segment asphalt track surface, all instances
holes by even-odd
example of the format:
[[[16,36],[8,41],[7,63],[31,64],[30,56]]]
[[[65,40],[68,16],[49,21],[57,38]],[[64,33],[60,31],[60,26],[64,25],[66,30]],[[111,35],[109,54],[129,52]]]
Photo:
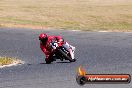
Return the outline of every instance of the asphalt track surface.
[[[87,84],[83,86],[78,85],[76,82],[76,71],[79,66],[82,65],[87,72],[87,73],[94,74],[100,73],[101,74],[111,74],[109,73],[117,74],[126,73],[131,75],[132,73],[132,33],[111,33],[91,32],[79,31],[49,30],[41,30],[23,29],[19,29],[11,28],[13,29],[5,28],[0,28],[0,56],[6,56],[15,57],[19,58],[25,62],[25,64],[6,68],[0,69],[0,88],[82,88],[132,88],[132,83],[128,84]],[[60,35],[64,37],[68,42],[76,47],[75,57],[76,55],[77,61],[74,63],[62,62],[58,60],[55,62],[51,64],[47,64],[43,61],[44,56],[39,47],[39,43],[38,36],[42,31],[51,35]]]

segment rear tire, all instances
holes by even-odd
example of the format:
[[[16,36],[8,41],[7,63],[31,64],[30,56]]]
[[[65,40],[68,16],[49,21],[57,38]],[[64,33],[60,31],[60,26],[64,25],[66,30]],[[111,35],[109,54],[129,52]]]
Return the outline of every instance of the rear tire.
[[[46,62],[46,64],[51,64],[52,61],[50,60],[45,60]]]
[[[46,64],[51,64],[51,61],[46,61]]]

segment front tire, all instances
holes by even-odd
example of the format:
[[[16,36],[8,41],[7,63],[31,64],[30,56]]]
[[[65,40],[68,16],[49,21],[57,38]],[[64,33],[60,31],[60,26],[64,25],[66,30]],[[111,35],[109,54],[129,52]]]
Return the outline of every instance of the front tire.
[[[61,53],[64,57],[65,59],[70,61],[71,62],[75,62],[76,60],[77,59],[73,59],[65,54],[61,49],[58,49],[59,53]]]
[[[72,59],[72,62],[75,62],[76,60],[77,59]]]

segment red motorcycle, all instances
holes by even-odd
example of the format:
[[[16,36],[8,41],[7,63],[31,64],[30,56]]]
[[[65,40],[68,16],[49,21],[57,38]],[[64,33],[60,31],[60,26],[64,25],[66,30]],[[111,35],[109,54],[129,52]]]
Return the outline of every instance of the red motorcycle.
[[[52,49],[54,53],[53,56],[54,60],[59,59],[62,61],[65,60],[69,60],[70,62],[74,62],[77,60],[74,58],[72,58],[72,55],[75,54],[69,51],[72,50],[72,49],[64,44],[63,44],[60,46],[59,47],[57,41],[54,41],[50,43],[51,49]],[[53,60],[50,62],[51,63]]]

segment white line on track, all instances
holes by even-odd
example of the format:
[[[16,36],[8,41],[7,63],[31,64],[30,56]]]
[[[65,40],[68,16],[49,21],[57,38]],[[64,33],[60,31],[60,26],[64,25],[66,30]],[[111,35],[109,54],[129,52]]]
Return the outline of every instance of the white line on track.
[[[126,33],[132,33],[132,32],[123,32]]]
[[[80,30],[70,30],[73,31],[82,31]]]
[[[97,31],[100,32],[110,32],[108,31]]]

